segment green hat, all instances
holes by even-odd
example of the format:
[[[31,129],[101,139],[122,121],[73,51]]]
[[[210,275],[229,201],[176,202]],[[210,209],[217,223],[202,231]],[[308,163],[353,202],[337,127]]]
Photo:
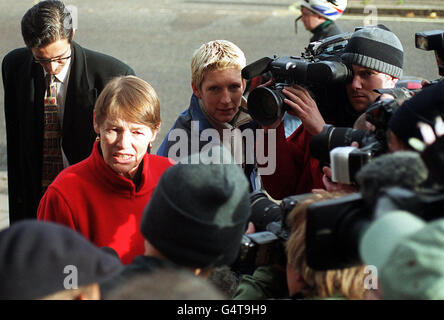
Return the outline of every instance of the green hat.
[[[361,258],[366,265],[374,265],[380,271],[387,261],[395,248],[403,239],[419,230],[425,226],[425,222],[417,217],[408,212],[399,210],[400,211],[394,211],[383,216],[374,221],[364,233],[361,239],[359,249]]]
[[[420,230],[406,238],[397,245],[381,270],[380,274],[380,278],[384,299],[422,299],[426,300],[435,299],[444,299],[444,219],[440,219],[429,223]]]

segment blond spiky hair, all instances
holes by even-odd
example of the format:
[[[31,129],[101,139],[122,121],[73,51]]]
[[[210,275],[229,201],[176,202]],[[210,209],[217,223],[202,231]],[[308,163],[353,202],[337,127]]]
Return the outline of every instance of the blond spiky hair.
[[[204,78],[205,72],[215,70],[222,70],[230,68],[236,68],[240,70],[246,66],[246,59],[242,50],[232,42],[225,40],[213,40],[202,45],[194,52],[191,63],[192,79],[192,83],[198,88],[200,88]]]

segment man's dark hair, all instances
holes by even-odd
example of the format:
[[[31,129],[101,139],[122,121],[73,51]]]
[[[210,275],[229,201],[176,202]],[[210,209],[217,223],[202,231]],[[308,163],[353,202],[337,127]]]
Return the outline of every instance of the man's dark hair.
[[[50,1],[41,1],[27,11],[23,17],[21,23],[22,36],[26,45],[29,49],[34,48],[39,48],[50,44],[61,39],[66,39],[71,42],[73,34],[73,23],[71,15],[69,11],[61,1],[48,0]]]

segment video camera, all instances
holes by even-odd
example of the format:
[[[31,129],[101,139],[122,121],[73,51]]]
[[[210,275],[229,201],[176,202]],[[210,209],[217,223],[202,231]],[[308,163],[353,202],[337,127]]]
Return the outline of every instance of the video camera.
[[[355,181],[354,178],[359,169],[367,163],[373,158],[387,152],[388,148],[386,137],[386,132],[391,115],[400,107],[395,100],[379,100],[369,106],[365,113],[365,119],[375,127],[375,131],[362,130],[350,128],[336,127],[329,125],[325,125],[321,133],[312,137],[310,144],[310,151],[311,155],[320,161],[321,167],[328,164],[332,169],[332,181],[349,184]],[[359,143],[359,148],[349,146],[355,141]]]
[[[307,210],[306,245],[307,265],[316,270],[325,270],[347,268],[362,263],[359,252],[359,241],[365,229],[372,222],[372,209],[367,206],[360,192],[342,198],[313,203],[308,206]],[[381,195],[387,197],[401,209],[405,209],[426,221],[433,220],[443,216],[444,197],[443,190],[435,189],[424,189],[417,192],[397,187],[390,187]]]
[[[328,93],[335,92],[336,96],[338,90],[334,89],[335,84],[341,84],[348,81],[352,76],[352,70],[342,62],[340,55],[347,44],[352,33],[344,33],[339,35],[334,36],[315,42],[310,43],[300,57],[293,56],[269,57],[265,57],[254,62],[246,66],[242,71],[242,77],[248,80],[265,73],[270,72],[274,80],[274,84],[268,87],[258,87],[254,89],[249,93],[247,103],[248,107],[248,111],[254,120],[263,125],[269,125],[276,121],[289,107],[284,103],[285,95],[281,92],[285,86],[289,86],[295,83],[303,85],[314,94],[320,106],[322,106],[324,101],[333,95]]]
[[[415,44],[416,48],[423,50],[429,51],[432,50],[438,51],[444,49],[444,30],[429,30],[431,31],[427,31],[415,33]]]
[[[415,44],[416,48],[427,51],[434,50],[436,54],[439,72],[440,76],[444,76],[444,30],[431,30],[427,31],[415,33]]]
[[[236,262],[232,265],[232,269],[243,274],[250,273],[259,266],[277,264],[285,266],[286,260],[284,244],[289,236],[289,231],[286,225],[286,220],[288,215],[296,204],[308,195],[298,195],[285,198],[279,204],[269,199],[267,195],[261,190],[257,190],[250,195],[251,209],[252,209],[251,220],[255,226],[257,232],[247,235],[243,235],[240,246],[239,254]]]
[[[396,210],[405,210],[424,220],[429,221],[444,217],[444,176],[441,171],[444,163],[444,136],[439,136],[435,141],[419,153],[413,152],[397,152],[383,156],[368,165],[359,172],[358,179],[361,185],[360,193],[337,199],[310,204],[307,209],[306,248],[308,266],[316,270],[325,270],[349,267],[361,263],[359,248],[361,237],[374,218],[386,213]]]

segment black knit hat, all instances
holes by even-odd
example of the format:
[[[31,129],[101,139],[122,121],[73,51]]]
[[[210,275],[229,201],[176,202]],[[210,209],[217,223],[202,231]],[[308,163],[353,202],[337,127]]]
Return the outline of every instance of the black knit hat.
[[[22,300],[39,299],[51,294],[64,290],[66,283],[76,284],[68,276],[77,276],[77,287],[94,283],[98,283],[115,275],[121,271],[123,267],[118,259],[95,246],[77,232],[59,224],[34,220],[25,220],[17,223],[0,232],[0,299],[17,299]]]
[[[413,137],[415,137],[422,140],[422,136],[418,127],[417,124],[420,121],[427,123],[433,127],[437,116],[444,116],[444,81],[442,81],[437,84],[426,87],[410,99],[405,101],[402,105],[391,117],[388,124],[389,129],[401,140],[408,145],[408,140]]]
[[[164,172],[144,212],[141,224],[141,231],[147,240],[169,260],[181,266],[199,268],[214,267],[224,265],[231,265],[237,257],[242,235],[244,233],[247,221],[250,215],[249,188],[245,175],[237,164],[208,164],[200,158],[199,163],[189,158],[188,164],[178,163]]]
[[[377,26],[368,26],[354,32],[341,56],[345,62],[369,68],[392,76],[398,78],[402,77],[403,59],[403,47],[398,37],[382,24]]]

